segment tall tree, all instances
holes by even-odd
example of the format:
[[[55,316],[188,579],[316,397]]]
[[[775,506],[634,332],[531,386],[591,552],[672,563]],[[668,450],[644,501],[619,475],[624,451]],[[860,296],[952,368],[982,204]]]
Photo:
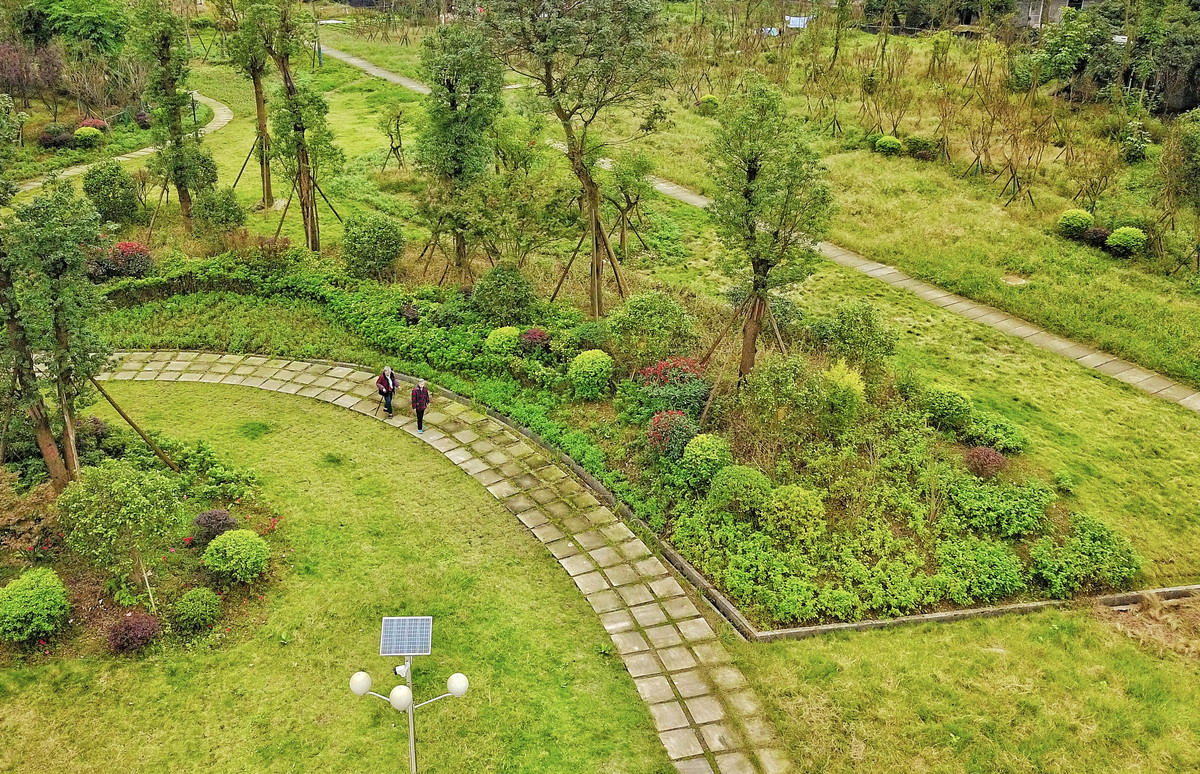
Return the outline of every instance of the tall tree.
[[[101,218],[87,199],[76,195],[70,185],[55,185],[29,202],[15,207],[17,218],[4,226],[2,240],[7,249],[6,263],[21,277],[16,284],[22,315],[32,346],[48,355],[46,378],[52,385],[64,425],[62,447],[68,475],[75,479],[80,469],[74,434],[76,405],[89,379],[102,370],[107,362],[108,350],[90,326],[101,307],[95,287],[87,275],[87,256],[103,249],[100,233]]]
[[[500,63],[488,50],[487,41],[479,29],[459,22],[439,27],[424,39],[421,58],[421,70],[432,91],[425,99],[426,125],[418,139],[417,152],[419,164],[437,177],[442,185],[439,214],[448,224],[454,240],[454,264],[458,271],[469,274],[467,254],[468,207],[460,206],[465,200],[465,190],[486,175],[492,157],[493,143],[489,132],[504,105],[501,95],[503,75]]]
[[[271,207],[275,201],[272,187],[270,162],[271,154],[267,107],[264,80],[270,69],[271,59],[263,45],[263,41],[254,27],[242,23],[249,3],[220,3],[220,11],[223,17],[224,27],[232,30],[228,43],[230,59],[243,76],[250,80],[254,91],[256,114],[256,142],[254,153],[259,163],[262,189],[262,204],[265,209]]]
[[[804,144],[795,122],[787,114],[780,91],[752,71],[723,107],[716,132],[707,154],[716,193],[709,211],[723,244],[733,255],[724,268],[732,274],[749,278],[750,290],[744,311],[743,336],[739,374],[743,379],[755,366],[758,334],[762,330],[770,289],[805,278],[812,271],[815,244],[827,230],[833,207],[831,193],[817,155]]]
[[[31,202],[16,207],[17,218],[5,224],[0,233],[0,311],[4,314],[7,331],[3,359],[15,377],[19,400],[33,423],[35,436],[54,487],[60,490],[77,475],[80,467],[74,437],[74,410],[87,380],[103,368],[107,358],[105,347],[89,326],[100,308],[95,289],[86,274],[87,255],[101,248],[99,216],[87,200],[76,195],[68,184],[54,185]],[[52,430],[43,387],[46,382],[55,395],[64,429],[61,453]],[[35,367],[35,356],[48,355],[44,378]]]
[[[292,177],[303,220],[307,248],[315,253],[321,250],[317,206],[317,194],[311,138],[307,136],[313,120],[323,121],[326,110],[319,109],[325,104],[318,95],[300,86],[293,71],[292,58],[304,51],[310,39],[310,21],[295,0],[264,0],[248,7],[243,24],[248,26],[274,64],[282,80],[281,105],[277,106],[274,156],[281,159]]]
[[[146,94],[156,103],[163,120],[159,131],[163,133],[153,167],[168,183],[175,186],[185,227],[190,232],[192,228],[192,194],[216,183],[216,168],[211,157],[200,147],[199,138],[183,130],[183,111],[190,103],[191,97],[184,87],[189,73],[188,56],[183,20],[172,11],[169,0],[140,0],[137,12],[135,46],[139,56],[152,67]]]
[[[605,260],[610,261],[617,273],[617,263],[601,219],[601,196],[593,164],[611,141],[600,140],[593,130],[598,119],[612,113],[631,114],[640,121],[633,137],[653,131],[666,116],[660,101],[672,58],[657,44],[660,8],[657,0],[483,0],[483,22],[492,39],[494,51],[510,69],[535,83],[540,99],[559,122],[564,134],[564,153],[582,188],[584,214],[591,238],[590,312],[595,316],[603,314],[602,277]]]

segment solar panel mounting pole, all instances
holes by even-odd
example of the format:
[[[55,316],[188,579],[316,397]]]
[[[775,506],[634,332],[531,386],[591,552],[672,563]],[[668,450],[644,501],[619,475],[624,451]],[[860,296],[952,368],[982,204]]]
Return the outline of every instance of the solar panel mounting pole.
[[[407,710],[410,770],[411,774],[417,774],[416,744],[415,741],[415,702],[411,702]],[[406,667],[405,671],[406,683],[411,692],[412,688],[412,656],[405,656],[405,663]]]

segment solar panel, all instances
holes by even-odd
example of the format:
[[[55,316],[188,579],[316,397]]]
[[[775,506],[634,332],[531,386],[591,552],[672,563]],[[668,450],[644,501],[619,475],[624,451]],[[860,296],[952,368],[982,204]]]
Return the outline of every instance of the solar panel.
[[[431,655],[432,618],[428,616],[415,616],[413,617],[386,617],[382,619],[382,626],[380,648],[380,655],[385,657]]]

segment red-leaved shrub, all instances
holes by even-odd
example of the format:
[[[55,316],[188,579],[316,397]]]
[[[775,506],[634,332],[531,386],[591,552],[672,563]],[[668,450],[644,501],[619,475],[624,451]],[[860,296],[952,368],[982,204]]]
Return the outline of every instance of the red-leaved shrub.
[[[983,479],[990,479],[1006,466],[1007,460],[999,451],[986,447],[974,447],[965,454],[965,464],[970,472]]]
[[[656,413],[652,418],[647,433],[647,439],[651,450],[661,457],[670,460],[679,460],[688,442],[698,434],[698,426],[684,411],[668,410]]]
[[[86,118],[79,122],[79,128],[89,127],[97,129],[103,132],[109,132],[109,125],[103,119],[95,118]]]
[[[543,329],[536,327],[532,327],[520,334],[519,339],[520,344],[524,352],[528,354],[538,350],[545,351],[549,349],[551,341],[550,335]]]
[[[131,612],[114,624],[109,631],[108,640],[110,648],[116,654],[136,652],[152,641],[160,633],[161,629],[158,619],[154,616],[139,610]]]
[[[660,361],[655,365],[638,371],[635,375],[635,380],[644,385],[654,385],[663,386],[684,383],[700,377],[703,372],[703,367],[693,359],[689,358],[675,357]]]
[[[89,260],[88,274],[94,282],[101,282],[120,277],[144,277],[151,270],[151,253],[145,245],[137,242],[118,242],[109,252],[100,254]]]

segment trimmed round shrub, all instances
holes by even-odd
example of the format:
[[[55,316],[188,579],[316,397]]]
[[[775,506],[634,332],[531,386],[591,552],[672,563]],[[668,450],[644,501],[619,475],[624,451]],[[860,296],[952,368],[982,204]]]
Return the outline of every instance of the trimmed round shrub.
[[[936,387],[928,387],[924,392],[922,399],[922,407],[929,417],[933,425],[942,431],[959,431],[965,428],[972,417],[973,409],[971,402],[967,398],[956,392]]]
[[[492,330],[485,340],[485,350],[491,354],[507,356],[516,354],[520,346],[520,330],[513,326],[506,326]]]
[[[391,275],[396,261],[404,251],[405,241],[400,222],[380,213],[368,212],[349,216],[345,222],[342,245],[342,254],[347,273],[355,277],[381,280]]]
[[[973,412],[962,432],[963,439],[975,445],[989,447],[1003,454],[1018,454],[1026,448],[1028,441],[1022,430],[1001,415],[991,412]]]
[[[68,594],[64,584],[52,569],[44,567],[27,570],[0,590],[0,641],[23,642],[51,636],[58,631],[69,610]]]
[[[117,162],[109,160],[91,167],[83,175],[82,189],[103,220],[124,224],[134,223],[138,220],[142,210],[135,181],[131,174]]]
[[[720,436],[713,434],[702,434],[694,437],[685,447],[680,460],[679,472],[684,482],[698,490],[705,488],[719,470],[733,463],[733,457],[728,443]]]
[[[269,547],[266,541],[252,531],[244,529],[235,529],[223,533],[210,542],[204,554],[204,562],[208,569],[227,581],[248,583],[258,577],[266,570],[269,557]]]
[[[713,116],[719,111],[720,105],[720,100],[712,94],[708,94],[701,97],[696,104],[696,109],[697,113],[703,116]]]
[[[880,137],[875,141],[874,148],[876,152],[886,156],[898,156],[903,150],[903,143],[896,137],[884,135]]]
[[[1082,239],[1087,230],[1094,226],[1095,218],[1090,212],[1080,209],[1071,209],[1064,212],[1060,217],[1058,223],[1058,230],[1064,237],[1075,240]]]
[[[197,587],[186,592],[174,605],[173,609],[175,621],[180,628],[186,631],[194,631],[206,629],[218,620],[221,614],[221,605],[219,596],[209,588],[203,587]]]
[[[567,375],[576,398],[582,400],[596,400],[608,394],[611,385],[614,369],[614,360],[606,353],[599,350],[589,350],[579,354],[570,363]]]
[[[985,447],[975,447],[967,451],[964,459],[967,469],[973,474],[982,479],[990,479],[1006,466],[1007,460],[1002,454],[994,449]]]
[[[1113,231],[1106,241],[1106,247],[1112,254],[1123,257],[1127,257],[1142,253],[1148,241],[1145,232],[1140,229],[1132,227],[1122,227]]]
[[[622,362],[623,367],[632,370],[650,365],[693,348],[699,340],[695,319],[673,296],[657,292],[635,294],[608,316],[607,323],[613,338],[613,350]]]
[[[926,161],[931,161],[936,159],[941,153],[941,143],[938,139],[927,138],[916,136],[910,136],[904,140],[904,150],[910,156],[919,160]]]
[[[92,149],[97,147],[102,143],[104,136],[103,131],[94,127],[86,126],[82,126],[74,131],[74,143],[75,147],[83,149]]]
[[[220,535],[238,527],[238,520],[232,516],[228,510],[214,509],[198,514],[193,521],[195,536],[203,543],[208,543]]]
[[[941,573],[948,581],[947,595],[951,601],[961,605],[983,602],[990,603],[1019,592],[1025,588],[1024,568],[1019,557],[1010,547],[994,541],[969,536],[940,543],[936,550],[936,556]]]
[[[522,350],[527,354],[531,354],[537,352],[546,352],[550,350],[551,344],[551,337],[549,333],[542,329],[537,327],[532,327],[520,334],[519,340]]]
[[[108,643],[111,651],[116,654],[133,653],[139,651],[161,633],[161,627],[158,618],[144,611],[137,610],[129,613],[114,624],[110,629],[108,635]]]
[[[1103,249],[1105,248],[1108,240],[1112,233],[1109,229],[1094,226],[1086,230],[1080,239],[1086,244],[1093,247]]]
[[[698,427],[694,420],[683,411],[675,410],[657,412],[652,418],[646,434],[649,448],[661,458],[673,462],[679,460],[688,442],[698,434]]]
[[[203,232],[223,234],[245,225],[247,214],[245,208],[240,204],[234,191],[231,187],[213,188],[203,190],[196,196],[193,207],[193,216]]]
[[[567,360],[571,359],[583,351],[594,349],[605,350],[609,348],[611,338],[606,323],[602,320],[592,320],[573,327],[557,337],[552,343],[553,350]]]
[[[788,485],[772,490],[770,501],[765,510],[765,527],[768,534],[787,545],[792,544],[813,545],[826,533],[826,526],[824,505],[818,492],[795,485]]]
[[[1077,514],[1074,518],[1071,532],[1063,545],[1058,546],[1048,537],[1038,541],[1030,549],[1031,575],[1055,598],[1065,598],[1081,591],[1097,591],[1125,586],[1140,570],[1143,563],[1128,539],[1094,517],[1086,514]]]
[[[152,258],[149,248],[138,242],[118,242],[111,250],[88,259],[88,277],[95,282],[103,282],[114,278],[129,277],[139,278],[147,276],[152,267]]]
[[[752,467],[741,465],[729,465],[720,469],[713,475],[706,501],[708,507],[714,510],[737,514],[753,519],[765,511],[771,499],[772,484],[768,477]]]
[[[487,323],[498,326],[516,325],[527,322],[532,315],[536,304],[535,290],[530,282],[516,267],[509,265],[499,265],[485,273],[474,286],[471,295],[471,304]]]

